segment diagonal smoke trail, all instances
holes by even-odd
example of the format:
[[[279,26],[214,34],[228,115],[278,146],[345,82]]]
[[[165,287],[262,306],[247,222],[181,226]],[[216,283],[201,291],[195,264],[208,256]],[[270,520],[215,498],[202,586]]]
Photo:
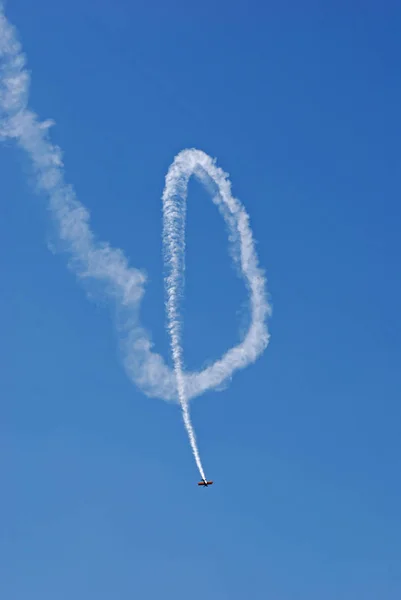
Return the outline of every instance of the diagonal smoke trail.
[[[266,320],[271,311],[266,294],[264,273],[259,267],[248,215],[240,202],[231,195],[231,186],[227,176],[208,155],[198,150],[185,150],[177,155],[167,174],[163,198],[163,238],[164,246],[167,325],[170,336],[174,367],[173,372],[159,354],[153,351],[150,335],[140,326],[139,313],[146,277],[144,272],[130,266],[122,251],[96,239],[89,225],[89,213],[79,201],[72,186],[65,182],[61,150],[49,140],[49,129],[53,122],[40,120],[28,106],[30,76],[26,68],[25,57],[14,28],[6,19],[0,0],[0,140],[12,139],[26,152],[34,167],[38,190],[48,196],[50,213],[57,226],[61,246],[71,257],[70,266],[81,279],[95,281],[101,285],[104,295],[113,300],[118,311],[120,322],[121,344],[124,355],[124,365],[130,378],[149,396],[180,402],[184,421],[200,473],[204,475],[189,414],[189,400],[219,386],[237,371],[255,361],[265,349],[269,341]],[[249,292],[251,319],[249,328],[243,340],[204,370],[199,372],[184,372],[181,339],[180,301],[182,295],[185,264],[185,218],[188,181],[193,174],[208,188],[228,227],[233,258]]]

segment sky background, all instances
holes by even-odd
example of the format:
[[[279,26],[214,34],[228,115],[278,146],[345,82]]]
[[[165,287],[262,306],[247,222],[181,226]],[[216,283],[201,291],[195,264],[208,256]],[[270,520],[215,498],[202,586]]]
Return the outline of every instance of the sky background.
[[[177,151],[193,146],[210,153],[231,176],[234,191],[249,211],[262,267],[266,270],[273,307],[270,346],[256,364],[237,374],[225,391],[208,393],[193,402],[192,413],[206,473],[216,484],[207,490],[197,488],[198,475],[177,406],[143,396],[129,381],[122,367],[111,308],[91,302],[66,265],[68,257],[48,252],[51,231],[45,200],[33,194],[29,161],[10,146],[0,146],[1,205],[0,384],[0,471],[2,475],[0,557],[0,596],[6,600],[171,599],[254,600],[398,600],[401,596],[400,372],[401,135],[401,8],[397,2],[228,2],[93,0],[8,0],[7,16],[18,29],[32,74],[31,106],[43,118],[56,119],[51,138],[63,148],[67,179],[91,214],[91,226],[99,237],[124,250],[133,266],[145,269],[149,277],[141,316],[160,352],[169,355],[164,323],[161,239],[161,199],[165,174]],[[184,349],[187,368],[198,369],[233,345],[247,319],[245,292],[230,264],[223,221],[203,190],[191,182],[188,205]]]

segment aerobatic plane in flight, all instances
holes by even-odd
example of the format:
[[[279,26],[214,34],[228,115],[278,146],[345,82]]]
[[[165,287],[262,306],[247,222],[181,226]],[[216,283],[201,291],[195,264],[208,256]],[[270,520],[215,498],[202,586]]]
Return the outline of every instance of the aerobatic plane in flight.
[[[202,480],[202,481],[198,483],[198,486],[201,486],[208,487],[208,486],[213,484],[213,481],[208,481],[205,479]]]

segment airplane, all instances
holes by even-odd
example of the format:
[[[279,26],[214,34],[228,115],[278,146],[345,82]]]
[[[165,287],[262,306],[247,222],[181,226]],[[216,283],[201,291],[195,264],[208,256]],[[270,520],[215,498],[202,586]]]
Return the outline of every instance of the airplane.
[[[213,481],[207,481],[206,479],[202,479],[202,481],[198,483],[198,486],[201,486],[208,487],[208,486],[213,484]]]

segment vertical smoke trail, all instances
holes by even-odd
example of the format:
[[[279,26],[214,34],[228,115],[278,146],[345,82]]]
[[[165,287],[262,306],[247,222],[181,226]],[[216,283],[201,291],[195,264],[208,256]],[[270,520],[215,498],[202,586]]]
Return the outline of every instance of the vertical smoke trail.
[[[259,268],[248,216],[244,208],[238,200],[232,196],[230,183],[226,175],[206,153],[195,149],[186,149],[177,155],[167,174],[163,198],[163,242],[165,266],[167,273],[165,277],[167,327],[170,337],[178,397],[195,460],[202,477],[205,478],[189,413],[188,400],[196,394],[197,388],[206,389],[211,381],[226,378],[223,373],[228,374],[255,359],[266,346],[268,341],[265,319],[270,310],[265,293],[265,279],[262,272]],[[244,278],[250,293],[251,307],[251,325],[243,342],[226,353],[221,360],[217,361],[200,373],[190,374],[184,372],[181,328],[180,303],[183,293],[185,266],[185,228],[187,192],[189,179],[193,174],[211,193],[213,201],[218,207],[228,227],[233,258],[239,269],[240,276]]]
[[[181,406],[184,424],[187,431],[191,447],[202,479],[206,479],[200,457],[195,434],[190,417],[183,370],[183,353],[181,339],[180,301],[183,293],[183,284],[185,265],[185,230],[186,208],[186,193],[188,178],[178,182],[173,188],[172,194],[168,184],[171,178],[171,168],[166,178],[166,185],[163,196],[163,241],[165,268],[167,272],[165,279],[167,326],[170,337],[170,341],[179,402]]]

